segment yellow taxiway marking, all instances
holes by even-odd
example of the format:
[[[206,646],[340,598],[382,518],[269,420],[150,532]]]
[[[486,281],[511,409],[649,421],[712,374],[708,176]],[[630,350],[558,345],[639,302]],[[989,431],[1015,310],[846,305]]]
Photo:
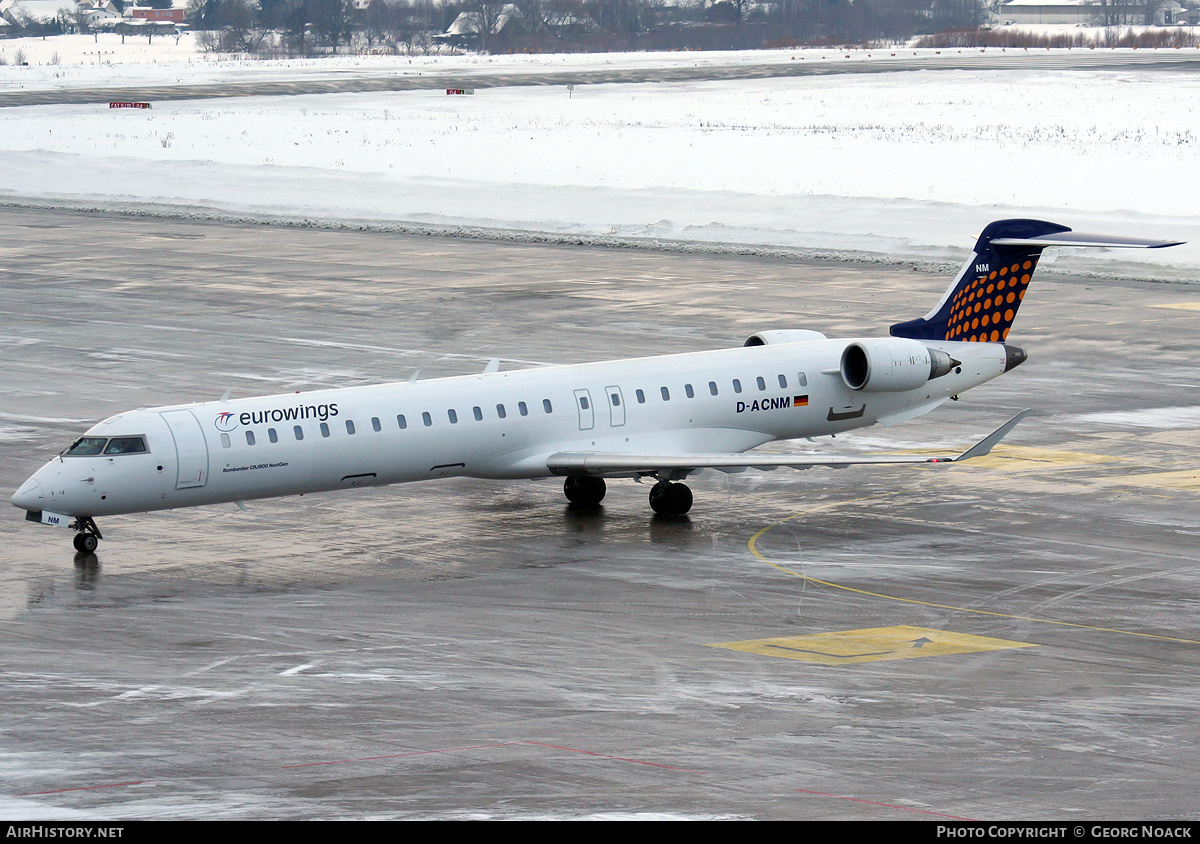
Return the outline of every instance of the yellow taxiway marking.
[[[962,607],[874,592],[811,577],[769,560],[757,548],[758,540],[773,529],[788,522],[805,517],[821,510],[883,499],[891,496],[881,495],[819,505],[786,518],[765,527],[754,533],[748,542],[748,549],[756,558],[779,571],[811,583],[868,597],[998,618],[1004,618],[1050,625],[1133,636],[1158,640],[1200,645],[1200,640],[1196,640],[1104,627]]]
[[[1034,644],[912,626],[895,626],[878,628],[831,632],[818,634],[710,644],[709,646],[827,665],[841,665],[890,660],[972,653],[1014,648],[1038,647]]]
[[[994,447],[990,454],[972,459],[963,466],[982,468],[1001,468],[1011,471],[1045,471],[1050,465],[1059,468],[1098,465],[1129,461],[1129,458],[1092,453],[1008,445]],[[928,454],[927,449],[901,449],[880,454]],[[939,470],[945,467],[917,464],[919,468]]]
[[[1009,445],[995,448],[990,454],[972,459],[968,465],[983,468],[1002,468],[1014,471],[1044,470],[1049,466],[1063,467],[1107,464],[1127,460],[1126,458],[1090,453]]]
[[[1153,305],[1150,307],[1185,310],[1200,310],[1200,302],[1183,302],[1181,303],[1170,303]]]
[[[1132,486],[1194,492],[1200,490],[1200,470],[1187,470],[1156,472],[1132,472],[1119,465],[1133,462],[1131,458],[1101,454],[1018,446],[998,446],[988,455],[972,459],[967,465],[968,469],[1001,470],[1011,475],[1039,476],[1051,468],[1058,473],[1045,479],[1037,477],[1031,478],[1039,483],[1060,481],[1083,482],[1106,487]],[[1099,472],[1063,475],[1064,470],[1089,469],[1120,469],[1118,474]],[[960,470],[955,480],[967,483],[975,482],[971,473]],[[920,469],[939,470],[943,467],[920,465]]]
[[[1122,475],[1118,478],[1107,479],[1108,483],[1112,484],[1196,491],[1200,491],[1200,470],[1183,470],[1179,471],[1158,472]]]

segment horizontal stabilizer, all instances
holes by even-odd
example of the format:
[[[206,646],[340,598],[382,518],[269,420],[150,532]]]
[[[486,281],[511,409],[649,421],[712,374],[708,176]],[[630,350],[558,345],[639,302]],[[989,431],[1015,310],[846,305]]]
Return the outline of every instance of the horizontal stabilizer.
[[[1024,238],[1002,237],[988,240],[990,244],[1000,246],[1028,246],[1045,247],[1052,246],[1085,247],[1152,248],[1162,248],[1180,245],[1185,242],[1093,234],[1070,231]]]
[[[844,467],[855,465],[951,463],[987,455],[1031,410],[1022,411],[967,450],[955,456],[866,454],[840,455],[828,454],[787,455],[763,453],[646,455],[592,452],[565,452],[552,455],[546,463],[554,475],[574,475],[667,474],[711,469],[728,472],[737,472],[749,469],[772,470],[778,468]]]

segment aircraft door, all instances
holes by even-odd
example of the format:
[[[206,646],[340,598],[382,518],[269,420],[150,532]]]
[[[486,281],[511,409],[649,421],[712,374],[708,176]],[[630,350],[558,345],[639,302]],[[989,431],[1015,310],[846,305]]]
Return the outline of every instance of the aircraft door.
[[[622,391],[619,386],[609,386],[604,389],[608,397],[610,416],[610,425],[613,427],[619,427],[624,425],[626,420],[626,416]]]
[[[174,441],[177,459],[177,478],[176,489],[205,487],[208,478],[209,462],[208,449],[200,423],[190,410],[173,410],[159,413],[170,429]]]
[[[591,399],[590,392],[585,389],[576,389],[574,393],[576,400],[577,409],[579,414],[579,428],[581,431],[592,430],[594,427],[594,410]]]

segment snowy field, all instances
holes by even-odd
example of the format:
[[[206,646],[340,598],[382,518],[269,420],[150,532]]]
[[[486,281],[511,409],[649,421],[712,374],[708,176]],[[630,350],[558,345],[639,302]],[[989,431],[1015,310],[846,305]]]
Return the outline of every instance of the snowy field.
[[[149,111],[66,105],[5,108],[0,143],[6,165],[0,173],[0,201],[394,227],[485,228],[516,238],[523,233],[625,239],[695,248],[819,251],[879,259],[958,262],[984,223],[1001,217],[1038,216],[1082,230],[1190,240],[1176,249],[1073,256],[1070,268],[1173,281],[1200,281],[1200,74],[1130,67],[1126,70],[913,71],[736,81],[594,85],[480,89],[472,97],[425,91],[159,102]],[[27,43],[5,42],[0,91],[145,83],[160,85],[354,73],[533,72],[545,70],[821,60],[821,52],[486,57],[359,57],[297,62],[218,61],[194,52],[187,40],[130,38],[127,52],[84,36]],[[31,66],[11,65],[18,47]],[[58,63],[42,63],[47,49],[57,52]]]

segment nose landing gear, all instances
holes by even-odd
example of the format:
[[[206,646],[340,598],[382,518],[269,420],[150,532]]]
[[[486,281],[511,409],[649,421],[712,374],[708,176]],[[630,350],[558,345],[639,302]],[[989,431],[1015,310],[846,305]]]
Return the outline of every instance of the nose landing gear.
[[[77,532],[73,540],[74,547],[77,551],[85,553],[93,553],[97,548],[99,542],[103,537],[91,516],[86,517],[78,517],[68,526]]]

